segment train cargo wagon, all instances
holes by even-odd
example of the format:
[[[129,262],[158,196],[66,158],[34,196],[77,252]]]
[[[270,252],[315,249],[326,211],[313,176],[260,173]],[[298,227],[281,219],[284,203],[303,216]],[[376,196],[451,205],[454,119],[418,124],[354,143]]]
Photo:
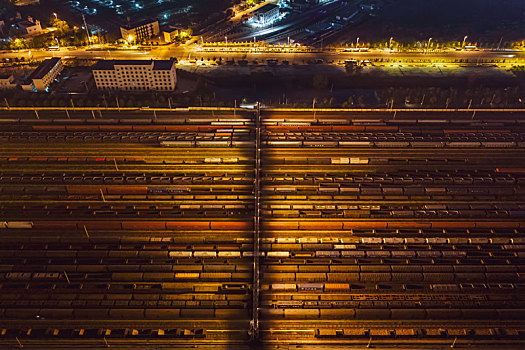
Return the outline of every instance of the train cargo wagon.
[[[324,286],[324,290],[328,292],[342,292],[349,291],[350,289],[350,284],[346,283],[325,283]]]
[[[321,283],[301,283],[297,284],[297,290],[301,292],[322,292],[323,290],[324,285]]]

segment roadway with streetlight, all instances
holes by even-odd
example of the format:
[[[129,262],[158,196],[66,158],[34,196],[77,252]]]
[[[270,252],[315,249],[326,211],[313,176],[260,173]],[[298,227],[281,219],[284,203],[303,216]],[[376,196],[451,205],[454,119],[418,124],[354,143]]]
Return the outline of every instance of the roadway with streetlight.
[[[383,65],[404,63],[419,64],[466,64],[489,63],[507,67],[513,65],[520,65],[525,64],[525,51],[459,50],[400,51],[385,49],[370,49],[358,51],[345,51],[345,48],[322,50],[297,46],[285,46],[259,44],[246,47],[239,46],[235,43],[229,43],[225,37],[226,45],[207,48],[200,45],[165,46],[142,48],[137,46],[127,48],[105,45],[91,46],[87,48],[70,48],[62,47],[58,50],[50,52],[44,49],[22,50],[8,50],[0,52],[0,59],[12,59],[27,56],[26,59],[38,60],[51,57],[61,57],[67,59],[167,59],[174,57],[179,60],[186,60],[189,56],[201,58],[205,60],[211,60],[221,57],[226,60],[256,60],[277,59],[290,61],[299,58],[305,62],[312,59],[322,60],[326,63],[343,61],[351,59],[375,61],[380,60]],[[128,38],[129,43],[134,40]]]

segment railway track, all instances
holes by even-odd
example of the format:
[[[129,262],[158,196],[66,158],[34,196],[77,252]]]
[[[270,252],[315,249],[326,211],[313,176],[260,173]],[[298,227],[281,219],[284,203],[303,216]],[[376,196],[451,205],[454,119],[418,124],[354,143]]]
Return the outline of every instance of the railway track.
[[[438,348],[454,346],[481,348],[522,347],[524,331],[525,247],[524,155],[525,123],[518,112],[484,112],[484,120],[466,120],[461,110],[433,120],[420,111],[416,119],[392,120],[391,113],[317,112],[315,117],[297,112],[256,111],[210,117],[171,112],[172,123],[144,125],[118,119],[102,124],[57,124],[47,120],[7,118],[0,122],[0,348],[116,347],[121,348],[231,347],[323,346],[362,346]]]

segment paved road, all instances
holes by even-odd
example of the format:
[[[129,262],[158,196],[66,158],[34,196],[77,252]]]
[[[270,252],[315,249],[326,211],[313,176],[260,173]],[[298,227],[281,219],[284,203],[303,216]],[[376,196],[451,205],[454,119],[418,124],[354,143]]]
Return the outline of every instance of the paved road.
[[[58,51],[34,50],[21,50],[17,52],[4,52],[0,54],[0,58],[10,58],[21,57],[38,59],[54,57],[89,59],[168,59],[172,57],[185,61],[202,58],[206,60],[221,57],[225,60],[233,59],[264,60],[274,58],[300,64],[309,60],[322,59],[326,62],[332,61],[337,62],[349,59],[371,60],[380,59],[401,62],[407,62],[427,64],[432,63],[453,63],[457,60],[464,60],[468,59],[470,63],[474,63],[495,60],[500,61],[505,60],[506,64],[525,64],[525,52],[458,51],[441,52],[431,53],[393,52],[374,50],[367,52],[326,52],[306,53],[272,52],[267,53],[259,52],[248,53],[232,52],[233,48],[227,48],[223,51],[217,52],[200,52],[196,46],[185,47],[164,46],[147,48],[143,50],[132,49],[118,50],[92,50],[78,49],[74,50],[62,49]]]

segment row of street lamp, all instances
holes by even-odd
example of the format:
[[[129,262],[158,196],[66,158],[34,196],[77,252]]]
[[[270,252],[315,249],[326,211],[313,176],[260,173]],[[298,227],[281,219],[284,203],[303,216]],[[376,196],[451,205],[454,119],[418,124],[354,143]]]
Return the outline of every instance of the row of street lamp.
[[[461,48],[464,48],[465,46],[466,40],[468,37],[469,36],[465,35],[462,42]],[[428,40],[427,45],[427,49],[430,48],[430,44],[433,38],[431,36]],[[390,37],[389,42],[389,48],[391,48],[392,47],[392,43],[394,38],[392,37]],[[356,42],[356,47],[360,46],[359,45],[359,37],[357,37]]]
[[[461,48],[464,48],[468,37],[468,35],[465,35],[462,42]],[[430,49],[430,45],[433,38],[429,36],[426,47],[427,47],[427,50]],[[389,43],[389,48],[392,48],[392,44],[394,40],[394,38],[390,36]],[[356,47],[360,47],[359,46],[360,37],[357,37],[356,42]],[[225,46],[228,47],[228,38],[229,37],[225,36]],[[289,47],[291,41],[290,37],[288,35],[287,41]],[[254,37],[254,45],[256,42],[256,37]],[[201,41],[203,45],[204,43],[202,38],[201,36]]]

